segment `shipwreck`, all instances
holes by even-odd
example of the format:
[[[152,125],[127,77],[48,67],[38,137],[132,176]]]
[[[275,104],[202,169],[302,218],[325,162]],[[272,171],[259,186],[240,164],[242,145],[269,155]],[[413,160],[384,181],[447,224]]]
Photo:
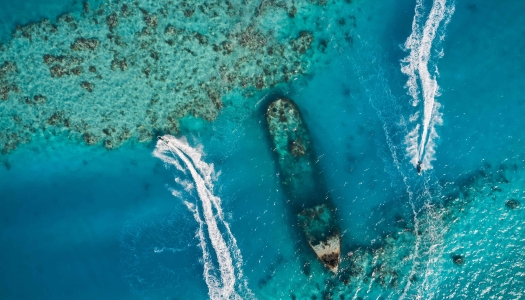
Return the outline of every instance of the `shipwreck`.
[[[279,176],[287,197],[297,215],[297,220],[306,237],[308,244],[325,267],[337,274],[340,260],[341,246],[341,237],[339,229],[336,223],[335,210],[316,164],[316,159],[309,135],[298,107],[293,101],[285,98],[278,98],[269,104],[266,114],[269,133],[272,140],[280,171]]]

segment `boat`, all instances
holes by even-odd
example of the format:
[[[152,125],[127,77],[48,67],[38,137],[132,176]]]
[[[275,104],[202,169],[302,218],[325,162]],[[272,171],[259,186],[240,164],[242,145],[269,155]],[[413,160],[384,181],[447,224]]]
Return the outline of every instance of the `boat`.
[[[273,145],[273,150],[276,154],[280,171],[279,177],[287,198],[297,215],[297,221],[304,234],[309,245],[323,265],[333,272],[337,273],[340,261],[341,251],[341,237],[339,229],[336,223],[335,210],[328,193],[321,175],[315,163],[316,159],[309,135],[298,107],[291,99],[279,98],[269,104],[266,114],[268,129]]]

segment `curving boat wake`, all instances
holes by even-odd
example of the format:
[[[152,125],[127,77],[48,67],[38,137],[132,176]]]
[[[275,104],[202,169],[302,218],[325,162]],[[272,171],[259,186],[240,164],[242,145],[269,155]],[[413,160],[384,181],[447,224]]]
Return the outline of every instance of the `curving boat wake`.
[[[202,160],[202,153],[189,145],[185,139],[178,139],[168,134],[159,138],[153,155],[161,160],[168,166],[173,166],[178,170],[191,178],[193,184],[184,184],[184,189],[195,189],[200,200],[198,203],[184,202],[193,215],[199,226],[197,234],[203,254],[204,278],[208,287],[210,299],[248,299],[254,297],[242,272],[243,259],[235,238],[231,232],[229,223],[225,220],[221,205],[221,199],[213,194],[213,182],[216,175],[212,164],[208,164]],[[177,191],[172,191],[174,196],[178,195]],[[175,182],[182,182],[176,178]],[[209,246],[208,241],[211,245],[211,252]]]
[[[409,94],[412,98],[412,104],[416,109],[408,121],[413,124],[413,129],[406,135],[405,142],[407,146],[406,150],[411,159],[411,163],[416,167],[419,173],[423,170],[432,168],[431,163],[435,158],[435,140],[438,136],[435,127],[443,122],[439,111],[440,105],[435,99],[439,94],[439,87],[437,82],[438,70],[435,61],[443,56],[443,51],[434,49],[444,40],[446,27],[455,9],[453,0],[433,0],[429,13],[424,0],[417,0],[411,33],[404,45],[405,51],[409,51],[409,55],[402,60],[401,71],[409,77],[406,86]],[[422,109],[418,107],[420,102],[423,102]]]

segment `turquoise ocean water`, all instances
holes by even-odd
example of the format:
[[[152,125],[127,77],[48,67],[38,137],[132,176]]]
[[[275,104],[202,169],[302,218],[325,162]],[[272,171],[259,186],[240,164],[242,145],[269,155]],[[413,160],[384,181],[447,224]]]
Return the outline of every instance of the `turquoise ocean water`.
[[[9,86],[8,99],[0,101],[1,142],[17,146],[0,155],[0,299],[350,299],[525,299],[525,196],[524,129],[525,98],[521,92],[525,66],[525,2],[517,0],[491,2],[478,0],[293,1],[298,13],[292,19],[290,3],[274,1],[228,3],[245,7],[240,13],[211,18],[219,26],[249,26],[251,18],[258,18],[260,29],[283,39],[306,29],[313,34],[313,46],[297,57],[284,50],[282,64],[298,62],[304,69],[259,89],[249,89],[250,83],[223,90],[221,108],[210,122],[202,111],[216,111],[207,107],[180,118],[175,132],[153,124],[146,140],[136,122],[157,114],[161,120],[171,93],[136,70],[131,53],[150,50],[127,48],[128,73],[97,66],[98,80],[83,66],[82,80],[70,75],[53,79],[42,61],[43,48],[57,57],[71,55],[55,47],[69,47],[76,37],[97,37],[105,50],[104,38],[115,40],[115,31],[81,27],[83,20],[99,18],[104,25],[111,11],[99,9],[129,4],[132,17],[141,13],[128,2],[90,1],[91,15],[84,12],[83,2],[59,0],[21,4],[7,0],[0,0],[0,44],[0,66],[15,60],[20,79],[5,67],[0,73],[0,87]],[[297,102],[313,141],[319,167],[336,208],[343,239],[341,269],[336,275],[324,269],[307,247],[285,200],[265,123],[265,109],[270,101],[282,95]],[[121,134],[120,122],[137,129],[114,148],[101,139],[91,146],[83,131],[67,126],[64,120],[37,125],[56,111],[64,111],[85,120],[92,136],[105,135],[95,122],[112,126]],[[70,11],[80,24],[58,32],[50,41],[11,36],[17,25],[54,19]],[[171,23],[180,26],[182,14],[193,7],[210,8],[214,2],[137,1],[137,7],[158,11],[160,33]],[[83,94],[74,90],[84,81],[95,82],[95,100],[75,106]],[[171,133],[180,139],[180,152],[166,150],[152,137]],[[189,11],[187,25],[212,40],[214,31]],[[138,88],[132,94],[160,100],[161,105],[142,106],[140,100],[126,100],[128,81]],[[232,72],[257,73],[257,69],[236,64],[240,57],[218,56]],[[132,45],[133,26],[123,20],[121,8],[118,31],[128,45]],[[411,65],[420,73],[416,76],[417,106],[407,86]],[[405,62],[411,51],[404,46],[410,36],[414,37],[415,61]],[[205,68],[209,57],[195,53],[195,68]],[[22,70],[34,60],[36,77]],[[32,96],[43,91],[47,93],[44,105]],[[113,114],[114,104],[134,116]],[[438,94],[431,96],[433,78],[439,86]],[[113,63],[110,57],[95,58],[108,66]],[[418,177],[415,166],[422,159],[423,173]],[[72,55],[91,62],[91,53]],[[425,125],[429,127],[427,142],[421,142]],[[288,14],[270,9],[275,6],[288,8]],[[176,61],[176,69],[194,68]],[[106,112],[109,120],[89,114]],[[431,74],[424,86],[424,68]],[[201,77],[206,68],[187,78]],[[19,105],[32,105],[18,114]],[[432,117],[425,123],[425,107]],[[281,67],[269,64],[269,72]],[[431,25],[438,20],[433,37]],[[251,39],[241,47],[251,48]],[[164,55],[165,47],[154,50]],[[20,92],[10,87],[15,82]]]

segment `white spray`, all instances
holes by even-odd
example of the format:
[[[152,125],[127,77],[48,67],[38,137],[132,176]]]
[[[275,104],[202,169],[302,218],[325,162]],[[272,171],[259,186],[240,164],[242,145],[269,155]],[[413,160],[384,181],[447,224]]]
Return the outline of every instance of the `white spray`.
[[[430,163],[434,159],[434,139],[438,137],[435,126],[441,124],[442,120],[439,111],[440,104],[435,100],[439,93],[439,88],[436,78],[438,72],[437,67],[429,71],[429,63],[432,47],[437,34],[443,32],[454,11],[454,4],[449,0],[434,0],[427,18],[424,19],[425,13],[424,0],[417,0],[411,34],[404,45],[406,51],[410,51],[409,56],[402,60],[402,66],[401,71],[409,77],[406,85],[409,94],[412,98],[412,105],[417,106],[423,99],[423,114],[421,123],[415,125],[406,137],[407,151],[414,166],[421,162],[422,169],[431,169]],[[414,123],[420,119],[419,111],[409,118]],[[443,41],[444,35],[440,35],[439,41]],[[442,57],[442,51],[437,56]]]
[[[158,142],[153,155],[159,158],[168,165],[174,166],[179,170],[185,173],[189,171],[200,201],[200,206],[186,201],[186,205],[193,214],[199,225],[199,229],[197,233],[203,253],[204,275],[209,291],[210,299],[232,299],[253,298],[252,294],[248,287],[242,271],[242,257],[235,238],[231,232],[229,224],[225,221],[220,199],[213,194],[213,181],[216,176],[212,164],[208,164],[201,160],[202,154],[198,149],[193,148],[183,139],[178,139],[169,135],[165,135]],[[209,240],[217,258],[218,270],[208,249],[207,240]],[[224,233],[220,231],[219,224],[226,229]],[[179,164],[177,159],[183,162],[186,168]],[[207,235],[204,231],[207,227]],[[213,210],[217,211],[215,215]]]
[[[410,130],[407,126],[415,121],[419,117],[417,113],[408,120],[402,115],[403,107],[398,105],[398,100],[391,91],[387,78],[391,77],[381,57],[376,50],[365,41],[361,41],[361,46],[350,58],[356,68],[359,79],[372,106],[376,112],[381,122],[389,152],[381,149],[383,145],[382,141],[378,141],[378,152],[385,162],[385,171],[393,176],[392,184],[396,186],[400,178],[413,213],[413,231],[422,233],[416,235],[411,253],[406,257],[411,264],[409,273],[405,280],[398,283],[405,285],[394,293],[397,299],[422,299],[426,297],[432,299],[434,290],[439,281],[433,272],[438,258],[442,257],[444,228],[441,215],[433,203],[433,199],[440,197],[440,186],[430,172],[418,177],[407,162],[407,158],[398,146],[408,139],[416,139],[416,143],[409,144],[417,146],[417,134],[421,124],[415,124],[416,130]],[[419,279],[417,283],[413,283],[410,279],[415,276]],[[430,135],[436,134],[432,123]],[[354,299],[358,297],[359,289],[354,293]],[[383,154],[390,153],[391,157]],[[428,155],[430,149],[426,149]]]

